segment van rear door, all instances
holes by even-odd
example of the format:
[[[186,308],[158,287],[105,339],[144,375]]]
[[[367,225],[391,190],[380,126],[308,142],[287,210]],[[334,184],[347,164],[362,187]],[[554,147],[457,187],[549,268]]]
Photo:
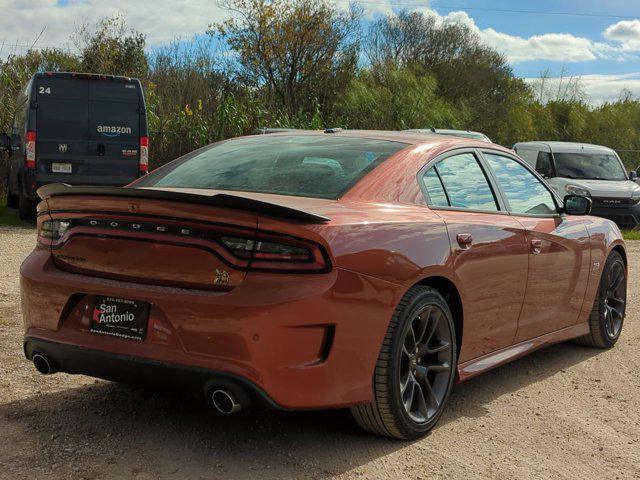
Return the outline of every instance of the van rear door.
[[[89,144],[88,170],[97,178],[111,178],[115,173],[126,180],[118,183],[122,185],[130,182],[138,177],[140,152],[140,124],[142,100],[139,82],[121,78],[92,81],[89,85],[89,130],[88,134]],[[119,184],[112,181],[102,181],[102,185],[114,185]]]
[[[82,171],[89,152],[88,131],[88,113],[89,82],[78,80],[69,76],[58,76],[44,77],[36,76],[35,94],[36,98],[36,166],[39,177],[46,181],[55,181],[73,183],[70,179]]]
[[[141,115],[144,104],[140,83],[126,78],[79,74],[53,74],[38,76],[35,91],[37,96],[36,147],[36,161],[39,184],[61,182],[76,185],[124,186],[139,177]],[[143,123],[145,130],[142,136],[146,136],[146,123]]]

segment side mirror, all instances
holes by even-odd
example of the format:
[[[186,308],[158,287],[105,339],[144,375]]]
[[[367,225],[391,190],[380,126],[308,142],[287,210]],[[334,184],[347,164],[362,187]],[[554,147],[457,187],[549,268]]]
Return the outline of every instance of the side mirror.
[[[633,181],[637,180],[638,179],[638,175],[636,171],[635,170],[631,170],[629,173],[629,179]]]
[[[587,215],[591,212],[592,206],[592,201],[589,197],[577,195],[566,195],[564,198],[564,212],[571,215]]]
[[[11,139],[9,135],[5,133],[0,133],[0,149],[4,149],[9,150],[11,146]]]

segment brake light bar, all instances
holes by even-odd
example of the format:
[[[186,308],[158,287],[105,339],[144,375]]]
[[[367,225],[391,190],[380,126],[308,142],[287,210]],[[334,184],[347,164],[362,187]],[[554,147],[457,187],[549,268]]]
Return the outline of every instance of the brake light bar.
[[[140,138],[140,146],[139,167],[139,171],[142,175],[148,173],[149,149],[149,139],[146,135]]]
[[[25,151],[25,167],[28,169],[36,169],[36,132],[32,131],[28,131],[26,134]]]
[[[272,235],[266,236],[262,235],[256,239],[227,236],[220,238],[221,243],[236,257],[245,260],[249,260],[249,270],[262,270],[278,272],[287,271],[314,272],[322,272],[330,270],[329,263],[321,246],[310,242],[291,238]]]

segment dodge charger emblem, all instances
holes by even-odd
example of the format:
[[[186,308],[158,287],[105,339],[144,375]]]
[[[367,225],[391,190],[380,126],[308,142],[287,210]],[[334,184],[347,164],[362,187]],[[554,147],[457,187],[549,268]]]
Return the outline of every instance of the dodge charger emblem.
[[[58,149],[60,153],[66,153],[68,150],[68,145],[63,143],[61,143],[60,145],[59,143]]]

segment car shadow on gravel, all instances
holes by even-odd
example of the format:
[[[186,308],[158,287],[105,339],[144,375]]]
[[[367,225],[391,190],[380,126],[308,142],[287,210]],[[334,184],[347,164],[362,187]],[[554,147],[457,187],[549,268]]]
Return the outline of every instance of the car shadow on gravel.
[[[15,443],[10,436],[1,440],[17,446],[14,451],[7,449],[0,456],[0,465],[24,465],[54,474],[59,478],[120,478],[127,477],[152,478],[326,478],[351,470],[405,447],[407,443],[367,435],[360,431],[345,410],[295,413],[257,410],[242,412],[233,416],[223,416],[213,413],[201,400],[176,393],[160,393],[99,381],[86,386],[43,394],[0,406],[0,423],[15,433]],[[438,429],[462,417],[481,418],[487,413],[487,404],[504,395],[516,395],[523,387],[554,375],[599,353],[599,351],[566,344],[545,349],[457,386]],[[43,383],[37,387],[43,392],[47,390],[48,377],[34,377]],[[531,412],[515,412],[524,416]]]

